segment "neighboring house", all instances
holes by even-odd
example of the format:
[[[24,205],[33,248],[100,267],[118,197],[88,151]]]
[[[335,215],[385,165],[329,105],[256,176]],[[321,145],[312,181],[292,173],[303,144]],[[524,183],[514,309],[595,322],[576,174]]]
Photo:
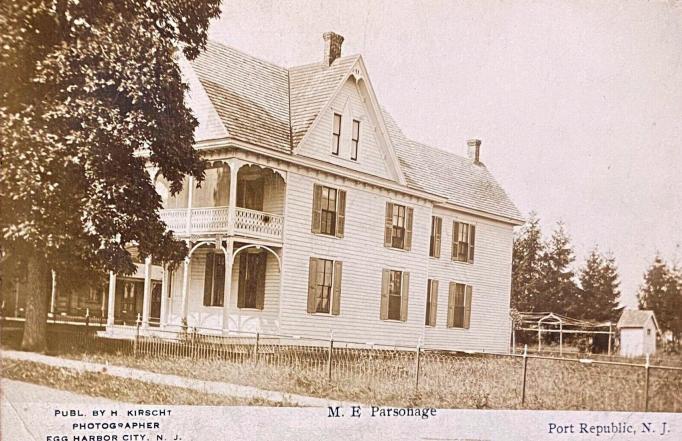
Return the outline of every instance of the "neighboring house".
[[[630,357],[643,356],[647,354],[651,355],[656,352],[656,339],[659,328],[653,311],[647,310],[643,310],[625,309],[622,314],[617,324],[617,328],[620,332],[620,355]]]
[[[182,70],[190,87],[189,102],[199,122],[196,147],[210,164],[200,189],[190,177],[181,192],[171,197],[164,177],[150,170],[165,207],[160,215],[178,238],[187,241],[190,251],[184,263],[171,272],[146,262],[140,278],[125,280],[111,276],[106,304],[101,304],[111,326],[140,314],[143,328],[157,325],[169,330],[185,325],[207,332],[245,331],[325,339],[332,333],[336,341],[412,347],[421,342],[425,347],[507,353],[511,324],[509,316],[513,227],[523,223],[520,213],[480,159],[480,140],[468,140],[468,158],[409,140],[379,104],[361,56],[341,56],[342,36],[326,32],[323,61],[286,69],[258,59],[221,44],[209,42],[206,51],[191,63],[181,59]],[[154,288],[154,279],[161,279],[160,288]],[[459,142],[447,140],[448,148]]]

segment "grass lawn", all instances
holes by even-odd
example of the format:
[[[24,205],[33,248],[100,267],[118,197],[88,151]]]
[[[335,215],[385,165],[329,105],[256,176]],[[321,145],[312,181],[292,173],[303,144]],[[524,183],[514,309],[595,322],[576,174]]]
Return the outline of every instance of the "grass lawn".
[[[36,384],[76,393],[118,401],[138,404],[161,405],[211,405],[234,406],[278,406],[281,404],[260,399],[249,400],[205,393],[183,388],[152,384],[141,381],[121,378],[99,373],[85,372],[49,366],[44,364],[26,361],[3,359],[0,376],[4,378]]]

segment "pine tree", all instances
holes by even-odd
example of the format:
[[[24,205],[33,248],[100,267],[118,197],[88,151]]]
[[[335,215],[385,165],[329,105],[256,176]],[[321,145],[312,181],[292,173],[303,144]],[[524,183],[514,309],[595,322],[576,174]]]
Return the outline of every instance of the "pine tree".
[[[534,311],[539,297],[539,285],[542,274],[542,259],[545,250],[539,220],[535,212],[531,212],[528,220],[516,236],[514,240],[512,262],[511,306],[519,311]]]
[[[574,317],[602,322],[609,321],[615,322],[619,314],[619,299],[620,295],[617,269],[614,256],[603,256],[596,246],[587,258],[584,266],[580,271],[579,277],[581,286],[577,291],[575,306],[572,313]]]
[[[135,242],[142,257],[152,255],[160,261],[178,261],[186,254],[186,246],[171,235],[159,217],[160,199],[151,180],[150,169],[160,172],[171,184],[172,193],[180,191],[185,174],[203,180],[204,163],[193,146],[197,122],[185,102],[186,85],[182,81],[178,61],[179,52],[193,60],[206,44],[208,21],[219,14],[219,0],[181,1],[177,0],[59,1],[0,1],[0,126],[1,167],[0,178],[0,252],[17,261],[27,261],[25,271],[29,280],[23,348],[31,350],[44,350],[49,286],[46,275],[52,268],[61,274],[91,272],[131,273],[135,268],[124,244]]]
[[[577,288],[573,279],[575,275],[571,267],[575,259],[568,235],[562,222],[558,222],[557,227],[546,244],[542,260],[542,277],[539,283],[539,297],[535,304],[536,311],[551,312],[567,315],[572,313]]]
[[[673,344],[678,343],[682,334],[682,275],[678,268],[671,268],[658,254],[644,276],[644,282],[638,294],[639,306],[642,309],[652,310],[656,316],[658,324],[663,332],[670,331],[673,336]]]

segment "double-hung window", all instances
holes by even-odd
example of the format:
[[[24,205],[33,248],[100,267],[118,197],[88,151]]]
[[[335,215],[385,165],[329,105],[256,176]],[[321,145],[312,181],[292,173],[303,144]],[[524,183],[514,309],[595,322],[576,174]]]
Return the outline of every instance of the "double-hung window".
[[[432,216],[432,220],[430,241],[429,256],[439,258],[440,256],[441,243],[442,225],[442,217]]]
[[[317,184],[315,184],[313,190],[313,199],[312,222],[311,231],[314,233],[340,237],[344,237],[346,191]]]
[[[341,136],[341,128],[342,118],[340,114],[334,112],[333,116],[333,120],[332,143],[332,155],[339,155]]]
[[[341,288],[342,272],[342,262],[331,260],[311,257],[309,267],[309,280],[307,310],[308,313],[315,313],[336,315],[340,315]]]
[[[223,306],[224,294],[225,268],[225,257],[222,252],[218,253],[209,252],[206,256],[204,287],[203,306],[218,307]]]
[[[447,326],[450,328],[460,328],[469,329],[470,325],[471,312],[472,294],[473,291],[472,286],[460,283],[451,282],[449,288],[448,311],[448,321]]]
[[[237,304],[238,308],[251,309],[264,309],[267,256],[266,252],[255,252],[242,251],[239,255],[239,274],[237,296]]]
[[[384,245],[387,247],[406,250],[411,250],[412,236],[413,209],[405,206],[388,202],[386,208]]]
[[[452,247],[452,260],[462,262],[473,263],[474,259],[475,233],[475,226],[471,224],[455,221],[453,224]]]
[[[356,120],[353,120],[352,132],[351,145],[351,152],[350,159],[356,161],[358,158],[358,152],[360,136],[360,121]]]
[[[426,304],[425,325],[433,327],[436,326],[436,320],[438,297],[438,280],[429,279],[427,283],[427,300]]]
[[[388,320],[407,321],[407,312],[409,289],[409,273],[404,271],[383,269],[380,317],[381,320]]]

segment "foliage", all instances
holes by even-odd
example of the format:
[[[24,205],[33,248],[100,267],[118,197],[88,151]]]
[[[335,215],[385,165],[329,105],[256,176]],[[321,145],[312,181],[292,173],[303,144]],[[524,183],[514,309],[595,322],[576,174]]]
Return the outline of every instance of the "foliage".
[[[135,242],[143,258],[150,254],[162,261],[179,261],[187,251],[184,243],[174,239],[157,214],[161,204],[150,175],[158,171],[171,183],[171,192],[179,192],[185,174],[203,180],[204,163],[193,148],[196,120],[183,100],[187,86],[183,83],[178,65],[179,47],[186,58],[194,59],[205,45],[208,21],[219,14],[219,0],[190,1],[184,0],[126,1],[73,0],[45,1],[1,2],[0,8],[0,69],[4,75],[0,87],[0,145],[2,149],[2,172],[0,176],[0,248],[5,255],[26,256],[29,280],[50,269],[83,280],[83,274],[110,271],[130,274],[135,268],[124,245]],[[38,324],[45,316],[44,296],[48,287],[40,282],[29,289],[37,298],[29,298],[27,321]],[[39,336],[35,346],[44,345]]]
[[[662,332],[671,332],[673,336],[673,346],[679,343],[682,333],[682,274],[678,268],[671,268],[660,256],[656,256],[652,264],[644,275],[644,282],[638,294],[639,304],[640,309],[653,310]]]
[[[620,294],[617,269],[614,256],[603,256],[595,246],[579,273],[581,289],[577,290],[577,296],[575,303],[574,315],[580,318],[602,322],[609,321],[616,322],[620,314],[619,301]]]
[[[512,307],[521,311],[533,311],[541,296],[540,289],[540,282],[542,278],[542,259],[545,249],[538,218],[536,213],[532,212],[527,222],[514,239],[512,261],[512,276],[511,299]]]

